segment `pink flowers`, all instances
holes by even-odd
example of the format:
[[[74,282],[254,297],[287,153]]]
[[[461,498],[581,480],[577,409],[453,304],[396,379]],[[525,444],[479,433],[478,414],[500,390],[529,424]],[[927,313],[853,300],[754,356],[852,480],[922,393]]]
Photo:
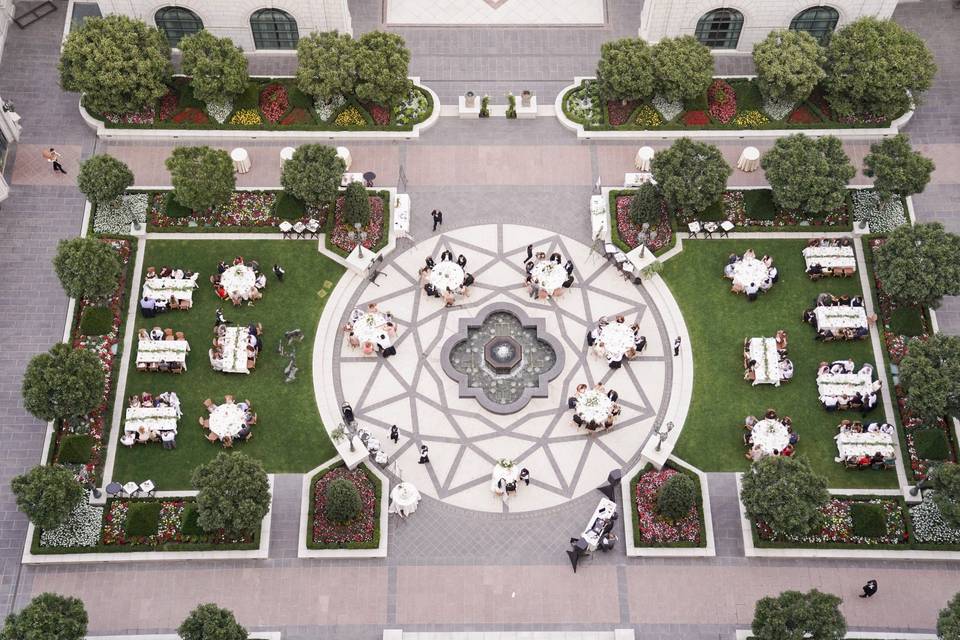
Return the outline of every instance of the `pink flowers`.
[[[374,541],[375,521],[378,517],[375,491],[371,481],[360,467],[353,472],[342,466],[332,469],[314,483],[313,494],[314,517],[312,529],[313,541],[320,544],[339,545],[350,543],[365,543]],[[326,488],[334,479],[345,478],[352,482],[360,493],[363,508],[361,515],[351,522],[341,525],[328,521],[325,516],[326,498]]]
[[[642,229],[634,223],[629,213],[630,203],[633,196],[626,195],[616,197],[616,209],[617,231],[622,241],[632,248],[640,244],[639,234]],[[651,251],[656,251],[667,245],[671,241],[672,231],[665,206],[662,206],[660,223],[653,229],[653,236],[647,238],[646,245]]]
[[[362,244],[364,248],[371,249],[379,243],[383,235],[384,211],[384,203],[382,198],[377,195],[371,195],[369,199],[371,209],[370,216],[367,226],[362,229],[367,235]],[[351,240],[349,234],[355,230],[352,226],[342,222],[343,209],[345,198],[341,195],[336,202],[334,224],[334,228],[330,238],[331,243],[343,250],[349,252],[353,250],[357,244],[355,240]]]
[[[619,126],[624,124],[629,121],[631,115],[638,105],[638,101],[627,101],[625,105],[622,101],[608,101],[607,106],[609,124],[612,126]]]
[[[731,85],[722,79],[715,79],[707,90],[707,94],[710,116],[720,123],[725,124],[731,120],[736,112],[736,95]]]
[[[161,121],[165,121],[171,118],[178,108],[178,98],[176,92],[171,88],[160,100],[157,119]]]
[[[276,226],[282,221],[271,213],[277,196],[275,192],[235,191],[227,203],[201,212],[194,212],[187,216],[170,217],[165,214],[165,192],[155,193],[148,207],[148,219],[150,224],[159,227],[168,227],[187,226],[191,223],[204,227],[241,227]]]
[[[370,115],[376,125],[381,126],[385,126],[390,124],[390,110],[378,104],[370,102],[363,105]]]
[[[696,504],[692,507],[688,515],[676,522],[671,523],[659,515],[656,508],[657,493],[662,485],[672,476],[680,472],[669,468],[665,468],[660,471],[652,470],[640,476],[637,482],[634,498],[637,514],[639,537],[635,542],[638,546],[648,546],[666,543],[686,542],[699,543],[701,534],[699,513]]]
[[[274,123],[278,122],[289,109],[289,100],[287,90],[283,85],[276,83],[271,83],[264,88],[260,95],[260,109],[264,116],[269,122]]]
[[[895,545],[909,542],[909,537],[904,516],[900,504],[896,499],[886,498],[873,499],[865,502],[882,507],[886,518],[886,531],[884,535],[875,537],[858,536],[854,534],[851,507],[854,503],[865,501],[846,498],[834,498],[821,509],[823,524],[819,532],[805,536],[788,536],[775,531],[762,521],[754,522],[761,541],[786,541],[807,544],[840,543],[855,545],[865,545],[886,544]]]

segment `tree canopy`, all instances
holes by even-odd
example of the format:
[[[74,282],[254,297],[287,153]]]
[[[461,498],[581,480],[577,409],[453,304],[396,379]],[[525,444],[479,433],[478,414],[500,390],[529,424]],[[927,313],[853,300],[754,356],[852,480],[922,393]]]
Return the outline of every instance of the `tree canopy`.
[[[156,28],[121,14],[113,14],[100,18],[89,18],[73,28],[64,43],[59,63],[60,83],[63,90],[83,93],[86,107],[98,113],[130,113],[153,107],[155,101],[167,93],[172,71],[170,60],[170,48],[166,37]]]
[[[830,500],[826,479],[814,472],[804,458],[775,456],[765,458],[753,463],[749,471],[744,474],[742,481],[741,499],[750,518],[763,521],[777,533],[792,536],[802,536],[816,530],[822,520],[821,508]]]
[[[763,96],[769,99],[797,102],[806,99],[817,85],[825,78],[826,74],[823,68],[826,61],[825,51],[815,38],[805,31],[791,30],[777,30],[771,32],[765,39],[754,46],[753,58],[758,76],[758,84]]]
[[[786,591],[775,597],[764,597],[757,601],[752,627],[752,635],[758,640],[843,640],[847,631],[846,621],[839,608],[842,601],[839,597],[813,589],[806,593],[795,591]]]
[[[8,615],[0,635],[0,640],[82,640],[86,637],[88,618],[83,602],[76,598],[45,592],[33,598],[28,605],[18,612]]]
[[[90,202],[97,205],[116,201],[134,182],[134,176],[126,164],[114,157],[106,154],[99,154],[90,157],[81,164],[77,180],[78,187]]]
[[[181,65],[183,73],[191,77],[190,86],[196,98],[207,103],[221,104],[231,101],[246,90],[249,80],[247,59],[240,48],[236,46],[230,38],[219,38],[204,29],[196,33],[183,37],[179,44],[181,51]]]
[[[225,203],[229,200],[236,186],[233,162],[226,151],[205,146],[177,147],[166,161],[166,167],[171,175],[174,199],[182,205],[196,211],[203,211],[211,207]]]
[[[357,80],[357,70],[359,50],[358,43],[349,34],[330,31],[319,33],[315,32],[300,39],[297,46],[298,64],[296,77],[299,89],[319,101],[328,100],[336,95],[348,95],[354,92]]]
[[[726,187],[726,182],[732,171],[717,147],[685,138],[679,138],[671,147],[657,152],[652,162],[652,173],[669,205],[675,209],[680,208],[692,213],[699,213],[718,201]]]
[[[911,412],[928,424],[934,424],[938,418],[947,415],[960,416],[960,337],[935,334],[925,340],[917,339],[910,340],[907,346],[907,351],[900,363],[900,381],[907,394],[907,406]]]
[[[71,471],[60,465],[37,465],[26,473],[12,478],[11,485],[18,507],[36,527],[45,530],[55,529],[66,521],[84,496],[84,490]]]
[[[864,17],[834,32],[829,42],[827,52],[826,96],[832,109],[841,116],[871,115],[895,118],[910,108],[909,90],[915,102],[930,87],[937,69],[933,56],[922,39],[891,20],[881,20],[871,17]]]
[[[954,527],[960,528],[960,464],[952,462],[945,462],[936,466],[930,475],[931,484],[933,491],[933,501],[938,508],[945,521]]]
[[[695,100],[703,96],[713,79],[714,69],[714,61],[709,49],[691,36],[682,36],[675,38],[663,38],[653,48],[653,63],[656,93],[673,101]]]
[[[885,292],[902,305],[916,305],[938,307],[944,296],[960,294],[960,236],[947,232],[939,222],[900,226],[889,235],[887,241],[874,250],[875,273]]]
[[[338,156],[334,147],[318,144],[305,144],[297,147],[291,159],[285,162],[282,169],[281,184],[285,190],[308,205],[321,206],[333,202],[337,195],[346,166],[342,158]]]
[[[636,100],[648,98],[653,94],[654,85],[652,48],[641,38],[623,38],[602,43],[601,54],[596,73],[599,88],[603,97],[609,100]]]
[[[840,140],[832,135],[813,139],[801,133],[777,139],[773,147],[760,160],[771,188],[774,201],[786,209],[800,211],[813,216],[823,215],[841,208],[846,202],[848,184],[856,172],[845,153]]]
[[[937,623],[937,635],[940,640],[960,640],[960,591],[947,603],[947,606],[939,612]]]
[[[199,492],[196,499],[198,510],[198,524],[206,531],[224,530],[230,536],[248,535],[258,528],[270,507],[271,497],[267,475],[260,462],[242,453],[229,454],[222,452],[209,463],[200,466],[193,472],[192,481],[193,487]]]
[[[871,145],[870,152],[864,159],[864,175],[874,178],[874,188],[883,200],[896,196],[907,196],[922,192],[928,183],[935,168],[933,161],[912,149],[907,135],[901,133],[891,138],[886,138]]]
[[[118,286],[121,264],[116,252],[109,244],[90,237],[77,237],[66,240],[62,240],[58,243],[57,252],[53,260],[54,269],[67,295],[74,298],[96,299],[112,295]]]
[[[233,613],[212,603],[198,605],[182,623],[177,632],[183,640],[248,640],[248,631],[237,622]]]
[[[397,34],[379,31],[372,31],[362,34],[357,42],[358,47],[357,64],[357,80],[355,86],[355,92],[358,99],[384,105],[394,105],[409,96],[411,83],[408,77],[409,71],[410,53],[403,38]]]
[[[67,343],[57,343],[48,352],[34,356],[28,364],[22,382],[23,405],[31,414],[41,420],[48,421],[85,415],[101,404],[105,381],[103,366],[98,357],[92,352],[85,349],[75,349]]]

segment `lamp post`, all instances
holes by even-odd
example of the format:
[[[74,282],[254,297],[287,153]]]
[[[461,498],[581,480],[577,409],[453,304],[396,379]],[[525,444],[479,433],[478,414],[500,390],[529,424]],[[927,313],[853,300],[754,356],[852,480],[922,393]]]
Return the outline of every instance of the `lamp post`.
[[[655,451],[660,451],[662,443],[667,437],[670,432],[674,428],[674,424],[672,421],[665,424],[661,424],[654,432],[658,439],[657,445]]]
[[[358,258],[363,258],[362,247],[363,240],[366,240],[368,234],[364,231],[360,231],[362,225],[359,221],[354,224],[355,231],[349,232],[348,237],[357,243]]]
[[[641,224],[641,229],[638,235],[640,242],[641,251],[640,252],[640,257],[643,258],[645,254],[646,246],[649,236],[649,231],[650,225],[647,221]]]

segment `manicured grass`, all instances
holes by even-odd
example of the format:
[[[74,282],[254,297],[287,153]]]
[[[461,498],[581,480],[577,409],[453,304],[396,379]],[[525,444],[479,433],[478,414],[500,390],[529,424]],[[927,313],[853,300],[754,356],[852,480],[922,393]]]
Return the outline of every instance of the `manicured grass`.
[[[64,436],[61,440],[60,445],[59,460],[61,463],[84,464],[88,463],[91,457],[93,441],[92,437],[88,435],[73,434]]]
[[[157,533],[159,526],[159,517],[162,505],[159,501],[146,501],[144,502],[133,502],[129,507],[125,527],[125,532],[127,536],[151,536]]]
[[[923,311],[914,307],[901,307],[894,310],[891,315],[890,322],[890,330],[897,334],[912,337],[923,335],[925,333],[923,321]]]
[[[208,442],[197,420],[206,413],[202,403],[207,397],[221,403],[225,394],[251,401],[259,419],[249,443],[237,443],[234,448],[261,460],[269,472],[306,472],[335,454],[318,416],[313,390],[311,358],[316,328],[327,294],[342,274],[343,268],[317,252],[315,244],[285,241],[182,241],[150,240],[146,252],[144,266],[169,265],[200,272],[200,288],[194,291],[193,308],[187,311],[172,311],[149,320],[138,316],[136,328],[161,326],[184,332],[193,349],[187,358],[188,371],[181,375],[139,372],[132,367],[127,379],[126,396],[146,391],[156,394],[173,390],[180,398],[183,412],[174,450],[165,450],[155,443],[118,450],[113,477],[120,481],[153,479],[161,490],[189,488],[192,470],[213,458],[223,447]],[[215,309],[221,305],[207,280],[220,260],[230,261],[237,254],[258,261],[269,276],[263,299],[254,306],[233,307],[228,301],[222,306],[226,319],[238,325],[261,322],[264,329],[264,344],[255,369],[249,375],[216,373],[209,365],[207,352],[212,342]],[[289,360],[276,351],[284,331],[298,328],[304,332],[305,340],[296,346],[297,377],[293,383],[284,383],[283,369]],[[286,279],[280,284],[269,270],[276,262],[286,268]]]
[[[863,503],[853,503],[850,508],[850,513],[853,525],[853,533],[858,536],[871,537],[879,537],[886,534],[886,516],[883,508],[878,505]]]
[[[803,240],[698,240],[685,243],[683,252],[665,263],[662,274],[678,303],[689,331],[695,364],[693,398],[675,455],[705,471],[744,471],[750,466],[744,455],[741,426],[746,415],[761,415],[768,407],[790,416],[800,439],[797,450],[808,458],[816,471],[827,477],[831,487],[895,487],[897,475],[892,471],[846,470],[832,460],[837,454],[834,438],[840,419],[859,419],[859,413],[843,412],[828,414],[819,405],[815,377],[818,362],[850,358],[858,364],[874,361],[870,341],[820,343],[814,340],[814,328],[802,322],[802,313],[820,292],[853,295],[861,294],[859,278],[822,280],[814,284],[804,275]],[[773,336],[779,328],[789,333],[789,356],[795,365],[795,379],[778,387],[767,385],[753,386],[743,379],[742,345],[745,337]],[[730,282],[721,276],[728,254],[741,254],[750,247],[759,255],[770,254],[779,268],[780,281],[753,303],[730,291]]]
[[[922,459],[943,461],[950,458],[950,446],[946,436],[942,430],[938,429],[919,429],[914,432],[913,436],[918,455]]]
[[[84,308],[80,322],[80,332],[82,335],[93,336],[105,335],[111,331],[114,317],[112,310],[108,307],[88,307]]]

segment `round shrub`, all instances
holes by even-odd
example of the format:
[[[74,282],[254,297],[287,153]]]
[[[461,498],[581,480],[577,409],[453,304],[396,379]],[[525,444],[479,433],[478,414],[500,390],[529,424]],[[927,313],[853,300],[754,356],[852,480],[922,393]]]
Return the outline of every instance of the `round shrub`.
[[[642,184],[636,194],[631,198],[629,211],[630,217],[636,224],[640,225],[644,223],[648,223],[653,227],[657,226],[660,221],[661,215],[661,198],[655,186],[649,183]]]
[[[93,155],[81,164],[77,180],[77,186],[90,202],[96,204],[103,204],[115,201],[121,197],[127,188],[134,184],[134,175],[125,163],[112,156],[105,154]]]
[[[214,604],[208,603],[197,606],[182,623],[178,629],[178,634],[182,640],[247,640],[249,636],[248,631],[237,622],[233,613],[229,610],[221,608]]]
[[[158,534],[160,512],[162,507],[161,503],[156,501],[142,502],[134,501],[129,507],[125,524],[125,531],[127,536],[136,537],[144,537]]]
[[[344,207],[344,221],[350,224],[354,224],[359,223],[364,226],[369,222],[370,214],[370,209],[369,195],[363,184],[359,182],[352,182],[346,187]]]
[[[107,307],[98,307],[86,306],[82,312],[80,324],[80,331],[82,335],[89,336],[107,335],[112,330],[114,315],[112,310]]]
[[[33,357],[28,364],[22,382],[23,407],[40,420],[48,421],[84,415],[96,408],[102,401],[105,379],[104,368],[96,354],[86,349],[75,349],[65,342],[54,345],[48,352]]]
[[[83,640],[87,631],[88,617],[82,601],[76,598],[46,592],[35,597],[19,612],[8,615],[0,633],[0,640]]]
[[[669,478],[660,488],[657,495],[657,510],[662,516],[675,521],[686,516],[695,503],[696,497],[696,485],[690,477],[682,473],[677,473]]]
[[[850,510],[854,535],[866,537],[879,537],[885,535],[887,530],[886,521],[886,515],[884,509],[879,505],[863,503],[852,503]]]
[[[66,521],[84,496],[84,491],[72,472],[60,465],[38,465],[25,474],[13,478],[10,485],[18,507],[36,527],[47,530],[55,529]]]
[[[100,298],[113,294],[118,285],[121,267],[116,251],[107,244],[93,238],[79,237],[59,242],[53,262],[54,269],[67,295],[76,298]]]
[[[357,518],[362,513],[362,502],[360,494],[357,488],[349,479],[340,478],[333,481],[327,486],[326,493],[325,516],[329,521],[342,524]]]

